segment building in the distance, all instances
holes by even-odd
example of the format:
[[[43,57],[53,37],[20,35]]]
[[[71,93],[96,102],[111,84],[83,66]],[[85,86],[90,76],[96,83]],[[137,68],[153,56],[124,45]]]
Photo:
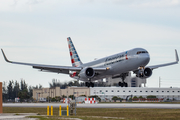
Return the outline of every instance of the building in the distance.
[[[39,100],[43,98],[47,98],[48,96],[52,98],[58,96],[60,97],[65,96],[73,95],[73,92],[76,97],[77,97],[81,95],[86,95],[87,97],[89,96],[96,95],[100,97],[102,99],[109,99],[109,100],[114,96],[116,96],[125,99],[129,96],[135,96],[140,97],[141,95],[144,99],[145,98],[150,95],[157,96],[155,97],[162,99],[160,98],[169,99],[180,100],[180,88],[150,88],[144,87],[146,88],[138,87],[93,87],[95,88],[89,87],[91,88],[85,87],[69,87],[65,89],[60,89],[60,87],[55,87],[57,88],[47,88],[37,89],[33,89],[33,98],[37,100]]]
[[[59,97],[73,95],[73,93],[75,97],[82,95],[90,96],[90,89],[86,87],[77,87],[73,86],[75,87],[68,87],[65,89],[60,89],[60,87],[50,88],[49,88],[33,89],[33,98],[37,100],[40,100],[41,98],[45,98],[52,97],[50,98]]]
[[[145,88],[146,86],[146,79],[142,79],[137,77],[132,77],[130,71],[129,74],[126,78],[125,81],[128,85],[128,87],[142,87],[142,84]],[[106,79],[106,85],[113,86],[117,86],[120,81],[122,84],[122,79],[119,77],[115,78],[109,77],[107,78]]]
[[[180,100],[180,88],[150,88],[134,87],[93,87],[95,88],[90,88],[90,95],[97,95],[102,99],[110,99],[114,96],[115,96],[125,99],[128,97],[126,96],[132,96],[130,95],[140,97],[141,95],[144,99],[145,98],[150,95],[156,96],[157,98],[172,99],[176,100]]]

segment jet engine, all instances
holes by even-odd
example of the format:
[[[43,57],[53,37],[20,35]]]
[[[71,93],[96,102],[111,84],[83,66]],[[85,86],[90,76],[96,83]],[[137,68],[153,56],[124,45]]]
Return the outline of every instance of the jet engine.
[[[146,69],[139,69],[136,73],[136,77],[143,78],[147,78],[151,76],[152,74],[152,69],[148,68],[144,68]]]
[[[85,79],[92,78],[94,77],[95,73],[94,69],[90,67],[85,67],[87,68],[84,68],[80,71],[79,76],[81,79]]]

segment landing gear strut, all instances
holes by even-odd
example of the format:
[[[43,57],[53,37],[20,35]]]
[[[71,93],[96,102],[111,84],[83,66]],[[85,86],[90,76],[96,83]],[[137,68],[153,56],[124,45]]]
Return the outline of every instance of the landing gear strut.
[[[128,77],[128,73],[122,73],[120,76],[121,80],[122,78],[122,82],[123,83],[119,82],[119,86],[124,87],[128,87],[128,84],[125,82],[124,81],[126,77],[127,75]]]

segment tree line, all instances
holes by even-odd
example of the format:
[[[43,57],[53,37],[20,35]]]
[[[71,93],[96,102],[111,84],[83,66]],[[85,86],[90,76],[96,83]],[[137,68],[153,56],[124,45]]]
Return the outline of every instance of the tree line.
[[[3,102],[14,102],[15,98],[20,98],[20,100],[21,102],[26,101],[32,100],[33,93],[33,89],[43,88],[41,87],[43,86],[39,84],[39,87],[38,85],[34,86],[30,86],[32,85],[28,86],[28,84],[24,81],[26,80],[21,79],[21,80],[19,83],[16,79],[15,81],[13,80],[9,80],[8,83],[4,81],[2,84],[2,90],[3,98]]]
[[[31,101],[29,102],[33,101],[33,89],[41,89],[42,87],[42,85],[41,84],[34,86],[29,85],[28,87],[28,85],[24,79],[21,79],[19,83],[17,80],[9,80],[8,82],[4,81],[2,83],[2,90],[3,98],[3,102],[14,102],[15,100],[15,98],[20,98],[20,102],[26,102]],[[61,89],[65,89],[68,86],[85,86],[85,84],[83,83],[79,83],[78,81],[74,81],[64,82],[65,83],[58,81],[56,80],[58,79],[52,79],[52,82],[49,83],[49,87],[51,88],[56,87],[61,87]]]
[[[33,89],[41,89],[42,87],[42,85],[41,84],[34,86],[29,85],[28,87],[28,85],[24,79],[21,79],[19,83],[17,80],[10,80],[7,82],[3,81],[2,85],[3,95],[3,102],[14,102],[15,100],[15,98],[20,98],[21,103],[22,102],[25,101],[25,102],[29,101],[33,101]],[[56,79],[52,79],[52,80],[53,81],[49,82],[49,86],[50,88],[59,87],[62,89],[64,89],[68,87],[68,86],[72,86],[85,87],[85,83],[83,82],[76,81],[60,82],[60,81]],[[95,88],[97,86],[101,87],[105,86],[105,83],[101,82],[96,82],[95,84]]]
[[[64,82],[60,82],[60,80],[54,79],[53,78],[51,83],[49,83],[49,86],[50,88],[59,87],[62,89],[64,89],[69,86],[75,86],[82,87],[86,87],[85,84],[85,82],[80,82],[76,80],[72,81]],[[110,86],[105,84],[107,83],[103,82],[94,82],[94,87],[105,87]]]

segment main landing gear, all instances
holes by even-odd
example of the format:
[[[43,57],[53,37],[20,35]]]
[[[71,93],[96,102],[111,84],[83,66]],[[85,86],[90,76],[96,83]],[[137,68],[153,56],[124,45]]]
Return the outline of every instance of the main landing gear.
[[[126,77],[127,75],[128,77],[128,73],[122,73],[120,76],[121,80],[122,78],[122,82],[123,83],[119,82],[119,86],[124,87],[128,87],[128,84],[125,82],[124,81]]]
[[[90,87],[94,87],[94,83],[90,82],[85,82],[85,85],[89,88]]]
[[[128,85],[125,81],[124,83],[119,82],[119,86],[124,87],[128,87]]]

